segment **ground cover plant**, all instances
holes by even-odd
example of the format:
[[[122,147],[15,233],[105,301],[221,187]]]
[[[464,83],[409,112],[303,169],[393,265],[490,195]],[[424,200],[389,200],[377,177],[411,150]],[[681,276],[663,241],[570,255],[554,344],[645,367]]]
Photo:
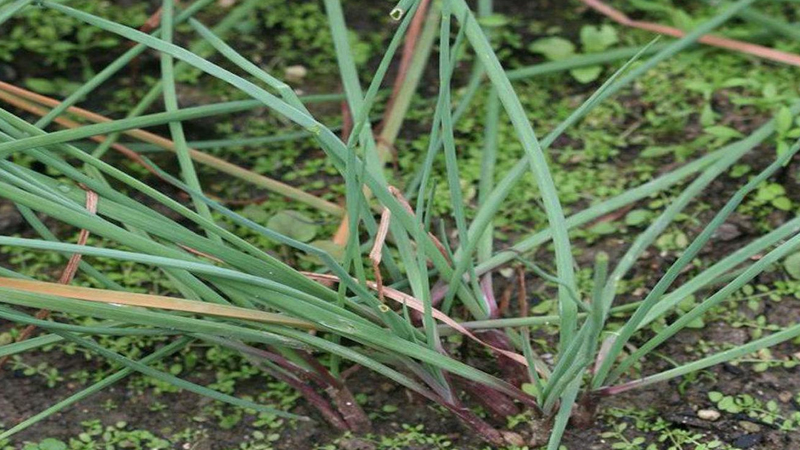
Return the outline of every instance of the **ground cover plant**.
[[[761,103],[739,98],[740,104],[768,110],[750,127],[719,123],[712,97],[718,88],[753,87],[745,78],[690,84],[705,103],[667,106],[699,117],[704,138],[661,145],[657,138],[640,153],[652,158],[673,155],[681,164],[656,175],[646,166],[635,184],[619,186],[609,176],[588,186],[553,159],[613,158],[614,154],[593,155],[591,146],[549,155],[558,140],[591,141],[616,119],[606,105],[673,59],[692,51],[716,29],[734,20],[757,26],[734,30],[741,39],[765,39],[752,29],[786,38],[785,51],[753,45],[749,56],[788,63],[798,33],[783,17],[785,9],[751,0],[714,4],[696,20],[674,8],[637,7],[677,16],[687,32],[671,42],[643,32],[637,45],[618,49],[618,32],[608,23],[579,29],[580,51],[564,37],[546,36],[529,45],[550,61],[506,71],[501,50],[517,47],[490,1],[479,1],[475,13],[464,0],[406,1],[379,11],[386,21],[367,72],[367,44],[352,37],[339,0],[303,4],[294,27],[274,41],[283,52],[299,41],[327,51],[315,64],[336,64],[321,74],[340,79],[344,94],[304,94],[291,86],[304,78],[305,67],[285,66],[280,80],[268,64],[246,57],[223,37],[243,28],[261,2],[244,0],[224,6],[212,29],[196,18],[216,1],[166,2],[149,19],[143,8],[115,18],[80,2],[18,0],[0,3],[0,25],[43,13],[42,27],[66,18],[80,45],[68,48],[79,56],[97,47],[125,49],[99,70],[83,60],[81,84],[54,78],[27,78],[25,87],[2,84],[0,191],[37,235],[1,235],[0,244],[14,255],[0,270],[0,318],[13,326],[0,350],[4,365],[23,375],[42,377],[51,388],[64,381],[57,368],[25,357],[44,348],[106,361],[114,368],[95,377],[85,373],[81,388],[5,428],[0,443],[139,372],[158,390],[192,392],[217,402],[213,414],[223,428],[235,426],[247,413],[271,431],[316,419],[346,434],[327,445],[346,447],[366,442],[376,448],[451,447],[449,437],[409,426],[392,436],[370,436],[376,413],[349,387],[352,376],[371,376],[401,387],[419,404],[439,407],[492,447],[560,447],[566,430],[592,426],[602,405],[627,392],[660,384],[678,392],[717,364],[755,364],[754,370],[793,369],[796,360],[773,356],[770,349],[800,337],[800,327],[790,314],[780,326],[750,316],[735,317],[739,328],[758,330],[731,345],[701,343],[697,356],[674,361],[659,351],[714,315],[734,318],[730,300],[744,300],[755,311],[764,297],[797,295],[790,280],[798,277],[796,201],[782,184],[800,147],[795,86],[763,85]],[[551,73],[565,83],[599,83],[583,98],[563,106],[544,134],[535,131],[527,104],[512,82]],[[124,70],[149,74],[141,65],[148,54],[156,64],[133,101],[123,98],[114,119],[75,106]],[[796,419],[775,405],[729,392],[712,391],[706,402],[718,409],[793,431]],[[651,412],[605,411],[601,417],[636,417],[635,428],[677,448],[723,448],[724,442],[665,427]],[[88,422],[71,447],[90,448],[100,435],[107,446],[133,442],[142,448],[163,448],[171,443],[142,430]],[[707,263],[698,262],[708,246],[731,232],[731,221],[744,211],[754,215],[783,212],[779,220],[763,221],[750,240]],[[308,173],[290,172],[283,183],[275,177],[305,159],[297,155],[278,160],[266,152],[253,164],[244,148],[300,140],[316,151]],[[258,202],[237,203],[209,190],[201,174],[222,173],[236,180],[239,192],[267,191],[276,212]],[[245,135],[188,140],[191,122],[220,123],[216,131],[233,135],[223,118],[260,111],[235,127]],[[736,187],[695,215],[686,211],[723,176],[734,176]],[[631,425],[621,422],[601,435],[617,448],[641,448],[647,437],[625,435]],[[191,349],[206,348],[207,363],[226,368],[214,383],[187,376],[198,363]],[[210,78],[206,88],[224,99],[213,101],[179,99],[179,86]],[[231,386],[262,372],[278,382],[243,397]],[[241,448],[270,448],[281,435],[262,431]],[[601,247],[591,244],[613,233],[620,218],[630,232],[617,243]],[[781,266],[789,278],[769,287],[758,282]],[[316,173],[309,190],[290,186],[292,178]],[[564,193],[597,200],[565,208]],[[480,145],[466,153],[463,136],[476,130]],[[632,275],[658,250],[646,280]],[[340,101],[344,109],[331,115],[315,104]],[[575,132],[591,118],[597,121],[595,135]],[[63,441],[43,440],[30,448],[65,448]],[[290,410],[299,398],[310,407],[303,414]],[[433,100],[420,112],[418,89]],[[280,13],[281,2],[270,3],[264,17]],[[388,402],[377,409],[391,415],[399,406]],[[51,255],[51,265],[24,256]],[[540,285],[533,306],[528,283]],[[401,139],[413,140],[415,148],[400,150]],[[641,26],[611,13],[618,23]],[[155,401],[150,411],[170,411]],[[256,123],[280,124],[280,132]],[[61,102],[46,95],[66,93]],[[196,439],[188,429],[179,439]],[[619,62],[614,71],[601,64]]]

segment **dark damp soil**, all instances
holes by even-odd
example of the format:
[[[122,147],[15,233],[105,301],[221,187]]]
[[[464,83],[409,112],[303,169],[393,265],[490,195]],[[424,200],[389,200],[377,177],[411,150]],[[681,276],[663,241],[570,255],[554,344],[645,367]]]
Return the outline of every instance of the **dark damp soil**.
[[[698,418],[698,410],[713,408],[707,392],[748,393],[763,400],[778,399],[781,409],[790,412],[800,410],[793,394],[800,391],[800,371],[793,369],[771,369],[767,372],[757,373],[744,366],[721,365],[713,368],[699,381],[683,386],[684,392],[679,392],[679,380],[632,391],[600,402],[600,409],[646,410],[654,409],[661,420],[661,425],[713,437],[731,445],[761,450],[792,449],[800,447],[800,432],[779,431],[776,425],[765,423],[742,414],[723,414],[723,418],[713,422]],[[254,416],[247,416],[233,428],[222,429],[208,413],[209,401],[190,393],[154,393],[151,389],[142,393],[121,383],[72,406],[16,436],[15,442],[38,441],[46,437],[60,438],[66,441],[79,435],[83,429],[82,422],[99,419],[106,425],[124,421],[129,427],[169,436],[188,428],[202,432],[193,441],[176,441],[174,448],[215,449],[235,449],[252,433]],[[272,444],[275,449],[306,449],[340,439],[338,449],[375,449],[374,436],[393,436],[409,424],[424,424],[425,433],[445,436],[456,450],[486,448],[479,438],[450,415],[401,389],[363,371],[354,375],[347,384],[355,394],[366,394],[370,400],[364,407],[368,412],[380,411],[386,405],[398,405],[397,411],[374,418],[371,436],[346,436],[329,426],[301,400],[290,412],[311,415],[315,422],[298,422],[280,430],[280,440]],[[0,421],[9,427],[76,391],[80,386],[72,382],[63,382],[53,388],[46,388],[40,379],[28,377],[6,370],[3,375],[0,402]],[[613,422],[600,415],[587,428],[570,427],[564,441],[567,448],[609,449],[611,444],[600,435],[616,424],[626,423],[633,427],[636,417],[615,417]],[[684,333],[662,353],[680,361],[684,355],[680,347],[700,339],[714,341],[736,339],[735,333],[722,326],[710,326],[701,332]],[[66,374],[72,369],[87,369],[87,363],[79,356],[66,357],[53,351],[43,358]],[[237,384],[237,394],[257,394],[264,391],[264,378]],[[527,441],[535,438],[532,424],[522,424],[513,429]],[[186,378],[199,382],[213,382],[213,373],[195,373]],[[782,346],[774,350],[776,356],[797,351],[791,346]],[[164,411],[153,412],[150,407],[157,402],[169,405]],[[401,448],[432,449],[439,447],[423,444]],[[784,317],[798,314],[797,310],[775,312]],[[109,410],[108,403],[116,404],[116,408]],[[502,422],[494,421],[495,425],[502,427]]]

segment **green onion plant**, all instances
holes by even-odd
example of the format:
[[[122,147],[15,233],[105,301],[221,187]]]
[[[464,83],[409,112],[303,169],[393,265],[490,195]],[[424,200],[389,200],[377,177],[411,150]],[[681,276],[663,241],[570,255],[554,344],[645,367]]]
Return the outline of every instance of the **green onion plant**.
[[[324,0],[345,95],[328,99],[345,100],[354,124],[346,140],[317,119],[289,85],[245,58],[223,39],[239,19],[252,11],[258,0],[241,1],[212,29],[193,17],[212,1],[162,2],[162,27],[148,34],[51,0],[17,0],[0,6],[0,24],[29,8],[46,8],[129,40],[136,44],[33,124],[9,109],[0,109],[0,196],[14,203],[40,238],[0,236],[0,245],[82,257],[78,271],[103,289],[86,289],[29,279],[11,268],[0,268],[0,318],[23,325],[34,325],[44,332],[37,337],[0,346],[0,358],[67,341],[116,365],[117,372],[0,433],[2,440],[137,372],[219,401],[302,420],[310,420],[184,380],[154,368],[153,364],[198,341],[235,350],[265,372],[297,389],[323,419],[340,430],[368,431],[369,419],[347,388],[343,372],[360,365],[451,411],[486,441],[503,446],[508,435],[469,409],[460,393],[465,390],[501,415],[528,409],[549,429],[548,449],[556,450],[571,419],[581,412],[591,414],[602,397],[685,375],[800,336],[800,324],[671,369],[638,377],[630,369],[695,320],[800,246],[800,219],[793,219],[694,276],[676,281],[746,196],[788,163],[800,148],[800,142],[774,157],[775,161],[740,187],[639,303],[623,303],[616,291],[641,256],[694,199],[738,161],[776,133],[776,120],[768,121],[750,135],[614,197],[567,216],[560,201],[546,154],[552,143],[599,104],[739,13],[767,20],[750,8],[756,0],[735,0],[681,39],[506,71],[492,49],[492,28],[484,29],[465,0],[432,1],[410,70],[411,87],[401,89],[386,134],[395,139],[430,54],[436,54],[438,95],[427,148],[414,173],[403,174],[405,185],[392,186],[371,124],[389,70],[418,6],[418,0],[403,0],[390,12],[395,32],[365,87],[350,50],[340,0]],[[189,150],[244,143],[222,137],[203,146],[187,141],[182,124],[199,118],[225,116],[259,108],[298,126],[292,133],[268,139],[312,138],[343,178],[347,191],[342,208],[323,208],[321,214],[347,215],[348,242],[342,259],[252,221],[205,194]],[[681,193],[619,256],[597,255],[591,292],[579,291],[570,230],[688,180]],[[537,136],[511,81],[620,59],[628,61],[548,135]],[[125,118],[59,131],[47,131],[50,123],[115,75],[146,49],[160,53],[161,79]],[[174,176],[148,160],[160,177],[151,183],[108,163],[105,152],[125,131],[167,125],[181,173]],[[557,286],[558,315],[501,317],[493,289],[493,272],[510,263]],[[483,162],[477,208],[470,221],[465,210],[454,126],[477,95],[485,95]],[[548,225],[509,245],[494,241],[493,222],[505,200],[524,176],[535,179]],[[251,99],[181,109],[176,94],[176,75],[190,67],[217,78]],[[155,267],[182,298],[140,296],[91,264],[98,257]],[[232,223],[320,261],[318,273],[304,273],[234,233]],[[97,343],[99,335],[164,336],[170,343],[135,361]],[[443,338],[456,332],[481,343],[495,357],[495,369],[487,371],[469,365],[443,345]],[[439,180],[446,185],[451,199],[455,240],[431,227],[431,188]],[[495,166],[500,121],[510,122],[523,150],[512,170],[502,174]],[[530,327],[544,324],[558,327],[557,355],[545,362],[530,337]],[[59,241],[40,218],[45,217],[95,236],[102,245],[78,245]],[[95,326],[35,318],[29,307],[98,319]],[[475,61],[465,90],[452,90],[454,68],[470,53]],[[536,248],[553,248],[554,275],[526,258]],[[638,330],[661,317],[672,322],[629,351]],[[175,26],[186,22],[196,41],[185,48],[174,43]],[[679,301],[696,293],[702,300],[676,320],[672,314]],[[46,175],[9,158],[22,153],[48,167]],[[162,192],[157,183],[167,183],[191,200],[187,203]],[[433,167],[441,151],[447,176],[435,181]],[[365,259],[373,246],[382,256],[376,272]],[[611,332],[607,327],[610,315],[626,317],[623,326]],[[98,195],[96,214],[86,210],[87,191]],[[492,15],[492,0],[479,0],[479,16]],[[160,100],[164,112],[145,113]],[[94,135],[107,137],[101,144],[85,141]]]

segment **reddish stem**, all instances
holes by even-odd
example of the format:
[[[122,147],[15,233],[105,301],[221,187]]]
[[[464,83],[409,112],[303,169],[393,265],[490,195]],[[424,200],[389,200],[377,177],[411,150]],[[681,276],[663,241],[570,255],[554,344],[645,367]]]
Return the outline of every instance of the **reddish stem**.
[[[407,74],[422,27],[430,0],[421,0],[414,17],[407,31],[398,72],[393,85],[392,93],[387,103],[386,108],[387,114],[383,117],[383,122],[379,125],[378,129],[382,129],[386,120],[388,119],[388,115],[392,110],[397,97],[405,81]]]
[[[467,392],[476,400],[483,405],[499,419],[503,420],[508,417],[514,415],[519,414],[519,409],[512,400],[503,394],[495,390],[488,387],[469,380],[464,380],[463,384]]]
[[[497,359],[499,367],[506,380],[516,386],[520,386],[528,381],[528,374],[526,368],[522,365],[501,353],[493,352]],[[516,351],[508,337],[502,330],[493,329],[482,332],[481,335],[484,341],[493,347],[508,351]]]
[[[260,363],[255,363],[261,370],[269,374],[275,378],[287,384],[298,391],[309,403],[317,409],[320,413],[331,425],[340,430],[347,431],[351,430],[346,421],[333,409],[329,403],[308,384],[294,377],[280,371],[275,370]]]
[[[352,431],[365,432],[371,429],[371,421],[357,402],[351,392],[343,382],[332,375],[324,365],[323,365],[309,353],[301,352],[300,354],[303,358],[326,383],[325,389]]]
[[[457,405],[441,402],[442,405],[449,410],[478,434],[486,441],[498,447],[506,445],[506,443],[501,432],[490,425],[479,417],[468,408],[464,406]]]
[[[499,310],[496,299],[494,295],[493,286],[492,273],[488,272],[481,278],[480,287],[483,295],[483,299],[487,306],[490,318],[494,319],[499,318]]]
[[[796,66],[800,66],[800,55],[783,52],[772,48],[712,35],[704,35],[697,40],[699,42],[713,46],[748,54],[774,61]],[[679,38],[683,37],[687,34],[679,29],[655,23],[631,20],[628,16],[599,0],[582,0],[584,4],[598,12],[623,25]]]
[[[71,256],[60,277],[58,282],[65,285],[70,284],[77,272],[82,256],[80,253],[74,253]],[[97,206],[99,198],[94,191],[88,190],[86,192],[85,207],[90,214],[95,214],[97,210]],[[28,325],[20,334],[15,342],[21,342],[26,340],[32,335],[36,328],[36,325]],[[79,233],[77,244],[81,246],[85,245],[89,236],[89,231],[86,229],[81,229]],[[50,311],[46,309],[40,309],[34,317],[39,320],[46,320],[50,315]],[[6,356],[0,359],[0,368],[2,368],[10,356]]]

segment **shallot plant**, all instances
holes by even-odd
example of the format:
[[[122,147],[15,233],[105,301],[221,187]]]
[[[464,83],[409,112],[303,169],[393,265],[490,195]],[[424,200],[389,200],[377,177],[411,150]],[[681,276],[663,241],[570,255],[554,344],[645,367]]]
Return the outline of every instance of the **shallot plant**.
[[[544,433],[535,438],[556,450],[569,423],[584,424],[603,397],[689,374],[800,336],[800,324],[671,369],[638,377],[630,369],[681,330],[799,247],[800,219],[795,218],[741,248],[696,275],[677,279],[746,196],[788,163],[800,147],[800,142],[779,153],[768,149],[763,156],[775,161],[746,181],[638,303],[625,302],[616,295],[620,284],[643,254],[686,207],[716,179],[776,132],[776,120],[769,121],[749,135],[625,192],[566,216],[546,155],[555,140],[605,100],[736,15],[750,11],[755,0],[736,0],[678,40],[569,58],[512,71],[505,70],[492,47],[492,30],[477,18],[492,15],[491,0],[480,0],[477,16],[463,0],[403,0],[390,12],[395,30],[365,90],[360,84],[340,0],[324,0],[345,96],[299,96],[291,86],[244,57],[223,39],[237,22],[252,12],[259,0],[240,0],[213,29],[193,18],[213,0],[163,1],[159,27],[143,32],[51,0],[0,1],[0,25],[29,8],[44,8],[129,40],[133,45],[64,100],[57,101],[2,83],[0,117],[0,197],[13,202],[39,238],[0,236],[0,245],[63,255],[68,261],[58,281],[32,279],[11,268],[0,268],[0,318],[29,328],[18,341],[0,346],[1,358],[68,341],[114,364],[117,371],[0,434],[4,439],[137,372],[218,401],[300,420],[311,420],[190,382],[155,368],[154,364],[198,341],[238,351],[258,368],[297,389],[322,420],[341,430],[367,431],[371,422],[344,382],[347,374],[361,366],[449,410],[485,440],[499,446],[515,439],[475,413],[463,402],[463,390],[501,416],[532,410]],[[192,120],[233,115],[260,108],[295,125],[323,151],[345,183],[343,204],[333,203],[212,156],[188,143],[183,124]],[[242,216],[204,192],[197,163],[236,177],[340,220],[345,249],[339,257]],[[548,135],[538,137],[512,85],[512,80],[620,60],[628,61]],[[571,230],[676,185],[683,190],[619,256],[596,255],[591,293],[578,289]],[[383,167],[426,67],[436,67],[438,91],[426,151],[402,185],[393,185]],[[160,54],[160,80],[124,118],[112,120],[76,106],[148,49]],[[531,316],[523,290],[517,318],[498,307],[493,286],[495,271],[510,262],[556,287],[557,316]],[[477,95],[485,96],[483,160],[476,206],[468,219],[453,128]],[[534,177],[548,225],[511,244],[494,240],[493,223],[508,196],[524,177]],[[189,69],[220,79],[250,99],[180,108],[175,76]],[[101,258],[154,267],[176,296],[144,294],[91,264]],[[318,260],[318,271],[304,272],[234,233],[243,228]],[[137,361],[97,343],[98,336],[166,337],[167,343]],[[311,102],[344,99],[353,125],[343,139],[308,111]],[[410,29],[414,40],[403,51],[403,70],[378,135],[371,126],[388,74]],[[496,367],[488,372],[463,362],[443,338],[456,333],[488,350]],[[523,150],[513,168],[502,174],[495,167],[500,121],[510,121]],[[180,170],[174,176],[120,139],[124,136],[174,153]],[[532,327],[545,324],[558,329],[555,357],[545,360],[530,335]],[[433,222],[430,194],[437,180],[448,188],[453,213]],[[152,173],[145,178],[109,163],[108,149],[119,151]],[[465,89],[453,94],[453,71],[469,55],[475,63]],[[553,275],[531,259],[532,250],[553,248]],[[188,49],[173,43],[178,24],[188,25],[196,40]],[[636,332],[662,317],[669,323],[641,343]],[[701,298],[692,309],[674,319],[674,308],[691,294]],[[60,240],[49,226],[78,231],[78,241]],[[86,288],[72,282],[77,273],[103,288]],[[241,145],[249,138],[224,138],[214,145]],[[142,129],[166,124],[169,138]],[[608,329],[610,315],[625,318],[621,328]],[[445,179],[436,180],[434,167],[443,158]],[[430,226],[436,221],[453,227],[445,234]],[[31,169],[30,160],[48,167],[45,173]],[[91,316],[93,326],[71,319]],[[160,103],[164,111],[148,113],[152,105]],[[48,311],[60,312],[56,322]]]

